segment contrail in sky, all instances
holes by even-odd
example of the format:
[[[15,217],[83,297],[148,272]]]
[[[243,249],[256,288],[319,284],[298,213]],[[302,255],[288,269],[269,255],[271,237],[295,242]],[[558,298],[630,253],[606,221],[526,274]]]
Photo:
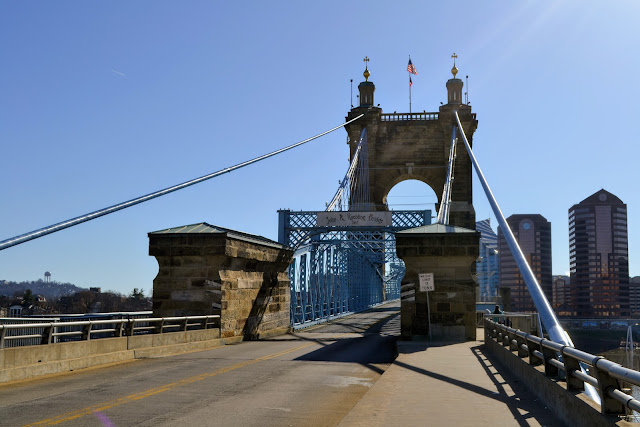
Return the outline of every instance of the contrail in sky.
[[[111,71],[116,74],[126,77],[126,74],[125,74],[114,69],[111,70]]]

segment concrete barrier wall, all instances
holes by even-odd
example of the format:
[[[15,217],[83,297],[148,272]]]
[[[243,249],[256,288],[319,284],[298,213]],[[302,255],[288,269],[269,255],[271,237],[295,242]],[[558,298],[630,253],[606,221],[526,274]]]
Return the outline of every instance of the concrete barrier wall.
[[[498,371],[508,371],[521,382],[545,404],[548,409],[567,425],[572,426],[631,426],[636,425],[622,420],[617,416],[606,416],[600,413],[600,407],[582,392],[574,392],[567,390],[564,382],[554,380],[546,376],[542,366],[530,366],[528,361],[517,356],[518,355],[489,338],[485,338],[485,347],[500,365]]]
[[[22,380],[44,375],[70,371],[100,365],[122,362],[141,358],[165,356],[189,351],[202,350],[228,344],[242,341],[242,337],[220,338],[220,329],[211,329],[113,338],[109,338],[34,346],[19,347],[0,349],[0,383],[17,380]]]

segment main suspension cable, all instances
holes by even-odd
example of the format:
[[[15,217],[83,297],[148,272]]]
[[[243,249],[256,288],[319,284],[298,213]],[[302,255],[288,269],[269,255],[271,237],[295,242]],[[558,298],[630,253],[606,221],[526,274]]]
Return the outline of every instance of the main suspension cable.
[[[455,118],[467,151],[477,175],[484,190],[485,194],[502,231],[510,251],[537,310],[540,318],[551,340],[566,346],[574,347],[570,337],[562,327],[552,308],[543,292],[537,279],[525,257],[506,220],[486,180],[471,148],[463,128],[457,111],[454,111]],[[600,398],[596,390],[589,384],[585,383],[585,393],[597,403],[601,404]],[[586,365],[580,361],[581,370],[586,374]]]
[[[174,186],[170,187],[121,203],[46,227],[1,241],[0,242],[0,251],[44,236],[97,218],[150,200],[182,189],[216,177],[233,171],[287,151],[330,133],[351,123],[364,116],[364,113],[353,119],[331,129],[299,142],[253,159],[203,176]]]

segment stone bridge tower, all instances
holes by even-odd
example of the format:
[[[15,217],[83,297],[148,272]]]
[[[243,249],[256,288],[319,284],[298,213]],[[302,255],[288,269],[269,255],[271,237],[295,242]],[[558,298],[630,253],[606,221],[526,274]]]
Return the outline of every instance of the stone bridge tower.
[[[447,81],[447,103],[440,107],[439,112],[399,113],[383,114],[382,109],[374,103],[375,84],[368,80],[370,74],[367,68],[364,73],[365,81],[359,84],[359,106],[351,109],[347,117],[347,121],[364,113],[364,117],[346,126],[350,148],[350,160],[353,156],[359,141],[361,130],[366,126],[368,137],[368,157],[370,193],[369,198],[371,205],[367,210],[387,210],[387,196],[392,187],[405,180],[414,179],[424,182],[432,188],[438,197],[438,207],[440,203],[446,176],[452,131],[455,119],[453,112],[457,110],[463,127],[470,144],[477,125],[476,114],[471,112],[471,106],[463,103],[462,93],[463,81],[455,77],[458,71],[455,62],[452,71],[453,77]],[[475,212],[473,207],[472,182],[472,165],[461,138],[459,137],[454,173],[455,178],[452,188],[452,201],[450,213],[450,224],[475,230]]]

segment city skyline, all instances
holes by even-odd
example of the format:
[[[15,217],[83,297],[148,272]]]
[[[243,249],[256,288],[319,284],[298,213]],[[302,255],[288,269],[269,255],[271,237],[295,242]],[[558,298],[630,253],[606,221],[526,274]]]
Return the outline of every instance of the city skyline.
[[[379,106],[387,113],[409,111],[409,53],[418,73],[412,76],[412,111],[436,111],[445,98],[454,53],[466,94],[479,121],[473,142],[475,153],[505,216],[521,212],[539,212],[552,223],[553,274],[569,273],[567,208],[603,187],[628,204],[630,275],[640,275],[640,245],[633,233],[640,225],[640,196],[635,189],[634,158],[638,148],[632,139],[615,140],[620,124],[632,123],[640,89],[629,83],[640,62],[632,53],[640,32],[634,20],[640,5],[628,0],[609,4],[569,1],[541,5],[500,1],[487,5],[466,1],[449,4],[402,3],[393,8],[378,2],[310,4],[212,4],[202,1],[179,6],[166,1],[113,4],[71,3],[71,7],[39,1],[0,4],[0,43],[7,66],[0,70],[3,162],[0,219],[0,241],[218,170],[302,140],[342,123],[356,97],[366,55]],[[148,253],[147,233],[180,225],[203,222],[277,239],[277,209],[323,210],[347,169],[349,153],[344,130],[265,162],[127,210],[0,252],[0,280],[33,280],[50,270],[53,280],[128,292],[135,287],[149,289],[159,267]],[[392,189],[389,199],[399,209],[431,209],[439,189],[408,181]],[[475,220],[489,219],[497,225],[478,182],[474,177]]]

